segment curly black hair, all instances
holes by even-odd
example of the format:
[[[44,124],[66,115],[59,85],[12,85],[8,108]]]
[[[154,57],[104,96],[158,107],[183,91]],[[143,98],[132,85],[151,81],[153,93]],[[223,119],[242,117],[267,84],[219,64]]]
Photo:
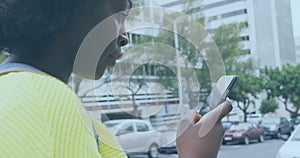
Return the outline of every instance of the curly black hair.
[[[3,47],[7,47],[11,49],[17,49],[17,47],[22,47],[19,45],[25,41],[39,40],[43,37],[46,37],[59,29],[65,22],[68,18],[71,13],[72,8],[72,4],[71,0],[14,0],[0,0],[0,45]]]
[[[15,53],[19,50],[24,49],[29,49],[24,47],[30,47],[34,43],[41,40],[45,40],[46,37],[51,39],[51,35],[57,32],[68,22],[69,18],[72,14],[73,8],[78,5],[88,8],[93,6],[94,2],[98,0],[0,0],[0,48],[8,48],[11,52]],[[130,4],[131,6],[131,1],[129,0]]]

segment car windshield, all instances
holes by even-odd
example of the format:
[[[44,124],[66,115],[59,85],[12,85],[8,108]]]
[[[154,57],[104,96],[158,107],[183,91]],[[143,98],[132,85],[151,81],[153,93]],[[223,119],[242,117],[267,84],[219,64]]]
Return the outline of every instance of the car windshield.
[[[300,119],[296,119],[295,122],[295,124],[300,124]]]
[[[111,122],[105,122],[104,125],[108,128],[114,127],[115,126],[119,124],[120,123],[113,122],[115,123]]]
[[[222,122],[223,126],[229,126],[233,123],[228,122]]]
[[[295,132],[291,138],[291,141],[300,141],[300,128],[298,128]]]
[[[232,125],[230,128],[231,131],[236,130],[248,130],[248,124],[238,124],[236,125]]]

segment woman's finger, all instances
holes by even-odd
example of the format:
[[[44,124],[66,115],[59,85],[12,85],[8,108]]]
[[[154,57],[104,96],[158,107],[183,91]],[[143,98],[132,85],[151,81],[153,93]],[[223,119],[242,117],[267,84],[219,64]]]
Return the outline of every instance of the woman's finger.
[[[203,137],[207,135],[212,129],[216,124],[220,123],[220,122],[224,116],[225,117],[232,109],[231,101],[225,101],[216,108],[205,115],[204,116],[196,125],[199,126],[199,137]],[[201,127],[200,125],[201,123]]]

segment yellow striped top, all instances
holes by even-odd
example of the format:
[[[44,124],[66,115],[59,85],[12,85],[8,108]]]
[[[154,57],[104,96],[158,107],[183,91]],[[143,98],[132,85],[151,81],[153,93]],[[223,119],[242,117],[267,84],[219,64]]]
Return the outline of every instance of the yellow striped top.
[[[92,121],[76,95],[62,82],[52,77],[28,72],[12,72],[0,77],[0,157],[3,158],[122,158],[126,156],[118,144],[113,137],[102,124],[95,120]],[[94,122],[94,126],[99,136],[99,150],[97,146],[93,131],[92,122]]]

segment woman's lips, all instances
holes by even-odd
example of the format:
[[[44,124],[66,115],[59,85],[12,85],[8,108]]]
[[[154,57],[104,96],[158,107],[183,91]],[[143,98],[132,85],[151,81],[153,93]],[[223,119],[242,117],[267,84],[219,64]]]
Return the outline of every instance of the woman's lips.
[[[108,66],[111,67],[115,66],[116,64],[116,62],[117,58],[113,55],[109,55],[108,58]]]
[[[122,59],[120,58],[124,55],[119,51],[115,51],[115,52],[107,56],[107,66],[110,67],[114,67],[116,65],[117,61],[117,60]]]
[[[123,55],[122,53],[117,53],[116,55],[112,55],[117,59],[115,60],[120,60]]]

